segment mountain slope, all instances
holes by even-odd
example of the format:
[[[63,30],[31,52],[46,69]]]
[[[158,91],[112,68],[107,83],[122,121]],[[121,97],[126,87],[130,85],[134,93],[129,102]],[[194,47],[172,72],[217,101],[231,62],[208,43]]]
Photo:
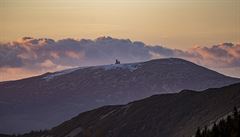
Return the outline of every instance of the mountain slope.
[[[137,101],[124,105],[110,106],[106,106],[90,111],[82,113],[70,120],[54,128],[47,133],[54,137],[141,137],[180,137],[193,135],[198,127],[202,127],[205,125],[210,125],[220,118],[231,112],[234,106],[240,108],[240,83],[220,88],[210,89],[200,92],[185,90],[179,93],[169,94],[155,95],[145,99]]]
[[[39,129],[48,128],[58,124],[84,111],[99,107],[105,105],[127,103],[131,101],[144,98],[156,94],[173,92],[173,93],[183,89],[202,90],[211,87],[219,87],[239,82],[239,79],[228,77],[190,62],[181,59],[171,58],[169,59],[161,59],[144,62],[128,64],[122,64],[98,66],[71,69],[53,73],[49,73],[39,76],[16,81],[4,82],[0,82],[0,119],[1,123],[0,128],[0,133],[13,133],[26,132],[33,129]]]

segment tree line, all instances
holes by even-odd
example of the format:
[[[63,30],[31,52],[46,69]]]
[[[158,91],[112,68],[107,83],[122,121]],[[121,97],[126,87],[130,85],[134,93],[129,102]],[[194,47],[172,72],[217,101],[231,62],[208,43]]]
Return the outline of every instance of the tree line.
[[[240,137],[240,110],[239,112],[235,106],[233,112],[230,116],[229,114],[226,119],[221,119],[218,123],[214,123],[214,125],[210,128],[209,129],[206,125],[202,131],[199,127],[197,130],[195,134],[195,137]]]

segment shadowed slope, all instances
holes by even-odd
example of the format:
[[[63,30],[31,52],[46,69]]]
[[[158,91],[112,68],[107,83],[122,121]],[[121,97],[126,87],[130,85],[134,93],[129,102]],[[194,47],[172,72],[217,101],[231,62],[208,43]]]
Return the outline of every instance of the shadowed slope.
[[[50,130],[49,134],[55,137],[66,137],[70,133],[76,129],[82,129],[77,131],[74,137],[140,137],[175,137],[190,136],[194,134],[197,128],[212,124],[212,123],[231,112],[234,106],[240,107],[240,83],[238,84],[232,85],[222,88],[210,89],[200,92],[185,90],[179,93],[173,94],[169,94],[155,95],[145,99],[129,103],[125,105],[111,106],[106,106],[90,111],[79,114],[78,116]]]
[[[16,81],[4,82],[0,82],[0,120],[2,124],[0,126],[0,132],[5,133],[13,133],[26,132],[33,129],[42,129],[49,128],[62,122],[84,111],[106,105],[120,104],[127,103],[131,101],[148,97],[155,94],[168,93],[175,93],[183,89],[202,90],[211,87],[219,87],[235,83],[240,81],[239,79],[228,77],[211,70],[181,59],[173,58],[167,59],[160,59],[144,62],[125,64],[117,64],[79,68],[71,69],[53,73],[49,73],[39,76]]]

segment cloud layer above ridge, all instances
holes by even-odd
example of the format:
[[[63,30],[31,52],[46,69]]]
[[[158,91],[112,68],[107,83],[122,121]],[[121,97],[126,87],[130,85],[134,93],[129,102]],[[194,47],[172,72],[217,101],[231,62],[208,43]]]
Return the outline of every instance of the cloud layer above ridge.
[[[128,39],[119,39],[108,37],[100,37],[94,40],[86,39],[77,40],[73,39],[63,39],[55,41],[56,40],[45,38],[40,38],[38,39],[30,37],[25,37],[15,41],[7,43],[0,43],[0,73],[1,71],[0,81],[22,78],[43,73],[50,71],[54,71],[79,66],[86,66],[106,64],[110,64],[114,63],[115,59],[119,59],[120,61],[125,63],[129,62],[144,61],[157,58],[176,57],[185,59],[206,67],[214,69],[218,71],[224,72],[224,69],[229,71],[240,70],[240,44],[226,43],[219,44],[208,47],[196,47],[186,50],[176,49],[172,49],[158,45],[147,45],[139,41],[132,41]],[[225,74],[229,74],[226,70]]]

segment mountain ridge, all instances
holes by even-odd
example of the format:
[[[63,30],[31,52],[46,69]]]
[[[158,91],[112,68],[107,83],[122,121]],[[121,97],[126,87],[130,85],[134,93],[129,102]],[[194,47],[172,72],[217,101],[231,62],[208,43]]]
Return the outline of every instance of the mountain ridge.
[[[171,58],[169,59],[161,59],[129,64],[116,64],[71,69],[53,73],[47,73],[42,75],[21,80],[0,83],[0,109],[5,111],[0,111],[0,121],[4,122],[4,126],[0,126],[0,132],[7,133],[22,133],[34,129],[49,128],[62,122],[70,118],[79,113],[106,105],[123,104],[134,100],[138,100],[155,94],[170,93],[170,92],[175,93],[184,89],[199,90],[203,90],[212,87],[219,87],[235,83],[240,81],[240,79],[228,77],[216,72],[182,59]],[[23,123],[28,123],[24,125]]]
[[[231,85],[220,88],[213,88],[205,90],[201,92],[193,91],[174,93],[168,94],[154,95],[145,99],[140,100],[131,102],[125,105],[107,106],[102,107],[89,111],[82,113],[68,121],[63,123],[57,127],[53,128],[49,133],[53,135],[60,132],[60,130],[67,129],[66,127],[77,124],[81,125],[81,121],[83,122],[82,128],[82,132],[88,131],[88,129],[84,131],[84,126],[89,127],[91,132],[90,136],[94,136],[98,137],[109,136],[107,131],[111,131],[116,132],[109,135],[112,137],[122,136],[129,137],[135,137],[140,136],[145,137],[150,137],[163,136],[168,137],[185,136],[189,136],[193,135],[198,127],[202,127],[213,123],[223,116],[231,112],[234,106],[240,108],[240,83]],[[173,100],[172,106],[181,106],[182,109],[186,110],[185,105],[176,105],[179,104],[184,104],[183,102],[179,102],[179,100],[175,98],[182,98],[188,101],[190,97],[194,97],[194,99],[201,98],[196,101],[186,102],[187,107],[193,108],[185,111],[180,112],[181,116],[175,119],[175,114],[171,113],[171,109],[178,109],[169,105],[170,112],[163,112],[167,109],[163,109],[162,100],[160,99],[167,98],[163,100],[172,103]],[[149,130],[140,131],[144,129],[138,127],[147,124],[148,124],[149,120],[145,120],[142,124],[141,120],[147,117],[152,119],[149,125],[153,125]],[[155,131],[154,124],[157,119],[162,120],[157,122],[164,123],[163,121],[167,122],[156,129]],[[188,121],[200,123],[192,126],[194,127],[184,125],[183,123]],[[172,127],[167,125],[165,125],[172,120],[173,120],[176,125]],[[81,137],[88,134],[78,132],[77,137]],[[182,121],[182,126],[177,124],[182,119],[187,120],[183,122]],[[197,107],[192,107],[191,103],[196,102]],[[212,104],[212,99],[217,100],[223,102],[216,102]],[[127,122],[127,125],[121,126],[120,125],[125,123],[123,122]],[[163,118],[158,119],[158,115],[163,116]],[[171,118],[167,121],[169,116],[164,114],[169,114]],[[149,113],[155,113],[152,115],[148,117]],[[166,133],[163,132],[166,130],[171,130]],[[152,106],[157,103],[156,108]],[[59,134],[57,134],[58,137],[63,137]],[[137,131],[129,130],[133,128]],[[217,108],[214,109],[208,109],[215,107]],[[155,110],[160,107],[162,109]],[[167,128],[159,128],[161,127],[169,127]],[[201,111],[198,110],[200,106]],[[206,99],[201,101],[202,98]],[[123,111],[127,113],[125,115]],[[122,123],[119,125],[118,122]],[[167,119],[165,121],[164,117]],[[194,117],[199,117],[199,119]],[[104,120],[104,118],[109,120]],[[110,123],[109,127],[107,125]],[[114,128],[119,128],[117,130]],[[216,107],[217,106],[222,106],[220,107]],[[142,115],[141,117],[138,115]],[[138,125],[134,125],[134,123]],[[177,127],[177,125],[181,127]],[[175,132],[171,131],[175,130]],[[202,103],[197,102],[199,101]],[[210,104],[207,103],[211,102]],[[202,115],[207,114],[209,115]]]
[[[19,81],[31,78],[40,77],[53,74],[57,73],[61,73],[61,72],[73,70],[72,72],[76,71],[80,69],[94,68],[98,68],[112,66],[116,66],[114,65],[118,66],[127,65],[142,63],[151,62],[159,61],[164,60],[176,60],[183,61],[197,65],[198,64],[196,64],[186,60],[179,58],[163,58],[159,59],[154,59],[147,61],[143,61],[141,62],[141,61],[133,63],[129,63],[117,64],[111,64],[103,65],[89,66],[75,67],[67,69],[65,69],[53,72],[48,72],[38,75],[34,76],[21,79],[15,80],[4,81],[0,81],[0,84],[4,83],[11,82]],[[223,74],[209,68],[206,68],[209,70],[219,74],[222,75],[232,78],[236,79],[240,79],[240,78],[229,76]],[[198,65],[198,66],[203,67],[199,65]],[[203,68],[205,68],[204,66]]]
[[[225,87],[207,89],[201,92],[197,91],[186,90],[176,93],[171,93],[156,95],[143,99],[135,101],[122,105],[109,105],[81,113],[74,117],[51,129],[41,133],[39,132],[27,134],[18,137],[92,137],[117,137],[121,136],[128,137],[158,137],[162,136],[167,137],[172,137],[193,136],[198,127],[203,128],[206,126],[210,126],[232,112],[233,107],[240,108],[240,83],[236,83]]]

